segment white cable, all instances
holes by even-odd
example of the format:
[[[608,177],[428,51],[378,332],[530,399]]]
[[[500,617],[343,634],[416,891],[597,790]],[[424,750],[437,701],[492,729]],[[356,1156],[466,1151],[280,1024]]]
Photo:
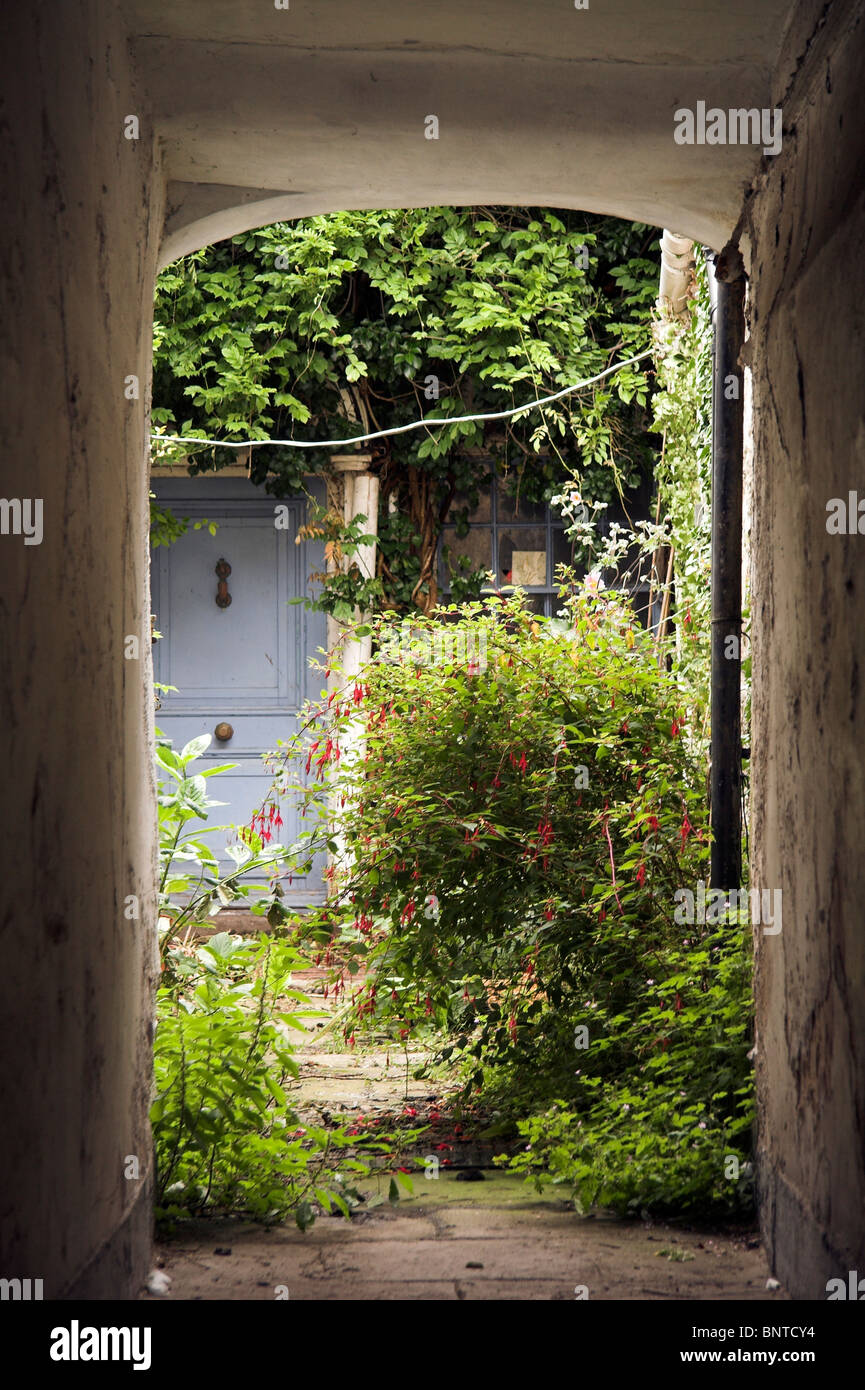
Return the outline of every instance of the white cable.
[[[527,410],[552,403],[569,394],[594,384],[622,368],[632,365],[651,355],[654,349],[650,348],[632,358],[615,364],[593,377],[563,389],[553,395],[502,411],[449,417],[428,417],[400,426],[339,440],[315,440],[309,441],[264,439],[240,441],[223,441],[184,436],[150,435],[150,439],[163,443],[196,444],[224,448],[244,449],[267,445],[281,447],[326,449],[359,444],[425,427],[451,425],[456,423],[490,421],[508,418]]]

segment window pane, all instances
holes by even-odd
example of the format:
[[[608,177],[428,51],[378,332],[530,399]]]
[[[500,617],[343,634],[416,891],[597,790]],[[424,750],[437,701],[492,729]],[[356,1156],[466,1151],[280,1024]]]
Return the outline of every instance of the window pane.
[[[488,481],[478,489],[478,505],[473,511],[471,507],[471,500],[466,493],[456,493],[449,509],[448,519],[453,520],[455,512],[467,507],[470,523],[489,523],[491,519],[491,488]]]
[[[457,538],[455,527],[444,527],[442,534],[442,544],[440,570],[440,583],[443,588],[450,589],[450,572],[466,575],[479,568],[490,570],[492,562],[491,548],[491,531],[483,527],[472,527],[464,538]],[[445,557],[445,547],[449,551]]]
[[[552,559],[553,563],[552,572],[554,581],[556,568],[560,564],[573,565],[573,544],[565,535],[563,530],[558,528],[552,528]],[[579,573],[581,568],[575,567]]]
[[[546,527],[509,527],[498,529],[498,542],[497,571],[499,583],[519,585],[523,587],[547,586]]]
[[[527,501],[523,496],[516,497],[512,495],[507,484],[500,479],[497,484],[497,518],[499,522],[519,521],[520,522],[545,521],[546,517],[547,507],[545,502],[536,503]],[[517,488],[515,479],[512,487]]]

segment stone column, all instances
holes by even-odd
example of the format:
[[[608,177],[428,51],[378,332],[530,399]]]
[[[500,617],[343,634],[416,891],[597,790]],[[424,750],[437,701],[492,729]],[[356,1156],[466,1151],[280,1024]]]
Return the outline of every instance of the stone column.
[[[753,377],[754,453],[752,576],[753,647],[752,820],[752,886],[782,891],[782,930],[775,935],[755,927],[761,1224],[773,1271],[796,1299],[826,1299],[829,1279],[865,1274],[865,754],[865,522],[849,514],[849,493],[865,498],[865,271],[864,124],[861,118],[865,35],[861,6],[839,2],[827,24],[821,4],[798,6],[776,74],[772,105],[783,106],[783,150],[763,163],[746,216],[752,292],[749,356]],[[832,498],[844,501],[844,530],[830,530]]]
[[[5,15],[3,87],[7,122],[0,156],[8,197],[2,219],[0,266],[0,392],[5,444],[0,457],[0,496],[40,526],[0,533],[0,650],[4,651],[0,715],[1,836],[6,853],[0,887],[4,1001],[0,1015],[0,1164],[0,1277],[42,1279],[44,1299],[135,1297],[150,1259],[153,1178],[150,1136],[152,1005],[155,972],[155,831],[147,548],[148,516],[146,449],[153,286],[162,205],[152,126],[128,68],[126,36],[115,28],[115,6],[82,0],[77,4],[15,6]]]
[[[342,506],[344,520],[348,525],[358,514],[367,517],[362,527],[365,534],[377,535],[379,492],[379,479],[368,468],[371,456],[367,454],[333,456],[332,462],[342,484],[343,494]],[[327,641],[329,649],[340,643],[341,662],[346,681],[354,679],[371,656],[371,637],[340,639],[341,627],[335,620],[328,617]],[[351,558],[366,579],[375,576],[377,547],[375,542],[362,546]],[[356,621],[361,622],[363,615],[358,611]]]

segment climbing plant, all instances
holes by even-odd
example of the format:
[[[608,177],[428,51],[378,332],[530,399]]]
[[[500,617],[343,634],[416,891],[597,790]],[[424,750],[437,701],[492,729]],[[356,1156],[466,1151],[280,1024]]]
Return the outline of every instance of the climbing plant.
[[[688,690],[697,728],[706,735],[709,705],[710,629],[710,534],[712,411],[712,329],[706,263],[701,253],[695,257],[695,282],[687,320],[658,320],[655,332],[658,389],[653,398],[653,425],[664,440],[656,471],[660,515],[664,516],[672,554],[664,557],[675,583],[674,599],[667,606],[676,636],[675,663],[680,685]]]
[[[657,287],[656,233],[643,225],[570,212],[476,208],[337,213],[258,229],[188,256],[161,272],[155,302],[153,420],[158,431],[223,440],[294,438],[323,441],[398,426],[426,415],[445,418],[520,405],[588,377],[649,345],[649,312]],[[574,469],[599,498],[636,482],[654,458],[646,433],[650,371],[640,363],[583,392],[501,424],[462,423],[390,437],[373,447],[373,465],[382,483],[379,530],[379,607],[432,609],[437,599],[436,552],[444,518],[463,527],[487,477],[489,454],[514,495],[536,502],[551,495],[564,469]],[[251,477],[279,496],[301,492],[309,473],[329,470],[331,449],[290,450],[266,444],[251,453]],[[192,472],[218,469],[237,456],[223,447],[156,445],[157,458],[189,458]],[[335,524],[332,516],[312,518],[325,532]]]

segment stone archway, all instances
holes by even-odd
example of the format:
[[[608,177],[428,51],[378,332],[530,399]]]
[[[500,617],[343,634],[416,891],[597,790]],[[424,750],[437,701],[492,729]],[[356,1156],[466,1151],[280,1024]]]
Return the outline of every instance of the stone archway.
[[[557,0],[440,4],[405,18],[396,0],[360,9],[344,0],[316,8],[142,0],[120,7],[103,0],[13,14],[7,36],[10,135],[2,153],[14,201],[3,230],[4,497],[44,501],[43,544],[25,548],[21,535],[0,536],[5,664],[2,681],[5,842],[16,850],[0,888],[8,988],[1,1100],[7,1129],[2,1234],[5,1274],[44,1278],[47,1297],[134,1294],[149,1258],[149,1037],[154,960],[154,872],[146,583],[147,419],[151,292],[158,263],[249,226],[336,208],[474,202],[576,206],[666,225],[718,248],[737,235],[752,279],[751,361],[755,419],[754,597],[754,830],[756,874],[784,892],[784,930],[757,957],[764,1230],[776,1272],[797,1297],[820,1297],[826,1279],[865,1266],[862,1162],[865,947],[859,923],[865,881],[865,776],[859,743],[865,626],[861,619],[862,537],[828,535],[825,504],[857,487],[865,452],[861,244],[863,235],[862,10],[855,0],[769,0],[742,13],[723,3],[575,8]],[[774,157],[751,145],[676,145],[673,113],[697,105],[783,110],[784,148]],[[127,1154],[141,1157],[141,1179],[123,1177]],[[141,636],[139,660],[124,658],[126,635]]]

